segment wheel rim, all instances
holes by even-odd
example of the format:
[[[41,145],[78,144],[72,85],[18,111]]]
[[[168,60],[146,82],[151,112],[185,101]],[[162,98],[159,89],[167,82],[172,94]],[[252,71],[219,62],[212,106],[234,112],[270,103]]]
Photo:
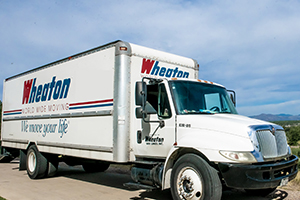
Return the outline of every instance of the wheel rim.
[[[181,169],[179,173],[176,181],[177,187],[177,191],[179,195],[180,198],[184,200],[193,200],[200,199],[203,193],[203,186],[201,177],[196,170],[190,167],[186,167],[182,169]]]
[[[33,173],[36,167],[36,156],[34,152],[30,152],[28,156],[28,168],[31,173]]]

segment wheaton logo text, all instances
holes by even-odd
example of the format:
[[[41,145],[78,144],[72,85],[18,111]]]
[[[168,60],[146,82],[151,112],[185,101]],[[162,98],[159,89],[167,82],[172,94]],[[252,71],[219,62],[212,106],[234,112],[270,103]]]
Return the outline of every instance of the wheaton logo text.
[[[159,66],[159,61],[151,60],[143,58],[142,68],[141,69],[141,73],[144,74],[158,76],[170,78],[188,78],[189,76],[189,72],[185,72],[178,69],[178,67],[177,67],[174,69],[168,68],[161,66]]]
[[[24,80],[24,84],[23,95],[22,104],[35,103],[47,101],[49,101],[53,99],[55,100],[65,98],[67,98],[68,93],[71,82],[71,78],[67,78],[63,80],[56,80],[56,76],[54,76],[51,82],[43,84],[36,86],[36,82],[37,78],[32,79],[25,81]]]

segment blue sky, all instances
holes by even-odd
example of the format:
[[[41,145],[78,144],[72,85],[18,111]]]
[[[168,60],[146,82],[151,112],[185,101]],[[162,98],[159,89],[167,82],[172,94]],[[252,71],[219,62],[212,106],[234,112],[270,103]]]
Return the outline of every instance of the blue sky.
[[[278,114],[283,113],[295,115],[300,115],[300,0],[225,0],[219,1],[147,0],[111,1],[97,0],[48,1],[34,0],[0,0],[0,80],[77,53],[118,39],[196,59],[200,65],[199,78],[219,83],[237,92],[237,108],[240,114],[247,115],[254,115],[262,113]],[[0,100],[2,100],[3,81],[0,81]]]

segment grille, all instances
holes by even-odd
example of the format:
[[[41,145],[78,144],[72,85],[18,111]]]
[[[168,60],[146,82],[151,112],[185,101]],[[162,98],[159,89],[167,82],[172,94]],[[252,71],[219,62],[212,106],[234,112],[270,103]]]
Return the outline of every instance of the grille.
[[[276,130],[274,135],[272,134],[270,130],[260,130],[256,132],[256,133],[259,144],[260,150],[262,154],[263,158],[268,159],[285,156],[288,152],[287,141],[285,133],[283,130]]]

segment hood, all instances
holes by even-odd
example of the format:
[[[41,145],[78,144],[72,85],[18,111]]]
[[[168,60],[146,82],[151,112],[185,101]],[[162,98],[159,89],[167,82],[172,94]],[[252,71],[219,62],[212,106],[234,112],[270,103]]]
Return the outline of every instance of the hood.
[[[272,123],[243,116],[234,114],[192,114],[188,115],[178,115],[177,118],[177,123],[181,126],[180,124],[189,124],[191,129],[198,129],[215,131],[238,136],[243,137],[249,138],[248,132],[249,130],[249,126],[254,125],[265,125],[272,124]]]

